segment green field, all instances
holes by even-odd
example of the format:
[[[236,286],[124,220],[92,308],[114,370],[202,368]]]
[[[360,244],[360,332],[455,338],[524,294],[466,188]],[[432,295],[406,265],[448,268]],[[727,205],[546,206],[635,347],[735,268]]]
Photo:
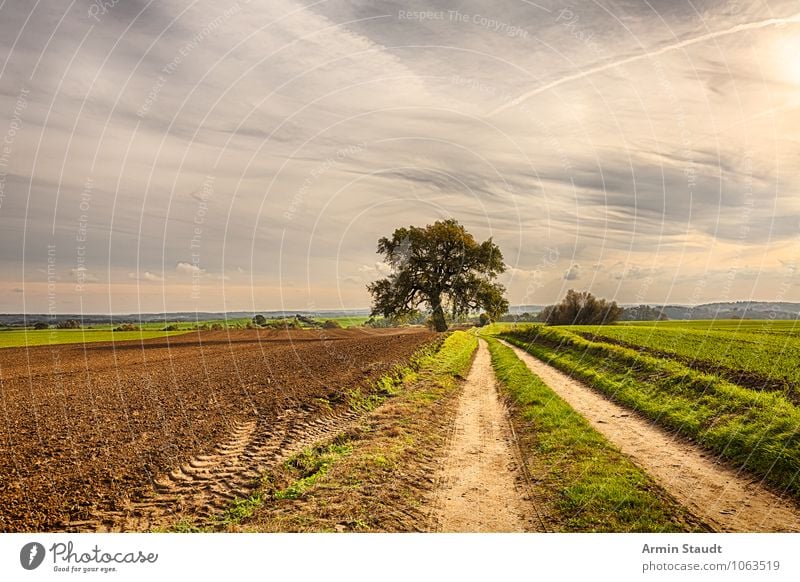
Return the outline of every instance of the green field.
[[[362,325],[370,318],[367,316],[342,316],[340,317],[335,317],[315,318],[319,321],[324,321],[330,319],[338,322],[343,328],[352,327],[357,327]]]
[[[778,488],[800,498],[800,413],[797,407],[798,394],[794,382],[800,377],[797,372],[798,338],[791,325],[749,321],[744,327],[737,322],[670,322],[666,323],[608,326],[540,326],[496,327],[490,330],[541,359],[585,382],[622,404],[637,411],[665,427],[697,442]],[[755,378],[786,379],[766,384],[753,388]],[[743,377],[742,383],[737,383],[736,377]]]
[[[139,340],[178,335],[186,331],[168,332],[153,330],[148,330],[128,332],[114,332],[109,330],[83,329],[71,329],[65,330],[51,329],[49,330],[24,330],[0,331],[0,348],[17,347],[29,347],[33,346],[78,343],[84,343]]]
[[[751,388],[782,391],[794,401],[800,401],[800,368],[797,364],[800,360],[800,327],[793,321],[784,321],[726,320],[722,321],[651,322],[606,326],[570,326],[569,331],[600,342],[611,340],[625,346],[654,354],[677,359],[692,368],[717,374]]]
[[[205,329],[215,325],[228,329],[241,329],[251,322],[251,318],[203,320],[196,322],[147,322],[135,325],[142,331],[126,331],[114,332],[113,329],[122,324],[122,321],[112,324],[88,325],[82,329],[52,329],[40,330],[13,328],[0,328],[0,348],[95,342],[140,340],[183,334],[200,326]],[[361,326],[369,318],[366,316],[341,316],[343,317],[315,318],[321,323],[328,319],[336,320],[342,328]],[[178,326],[178,331],[163,331],[169,324]],[[280,321],[293,321],[292,318]],[[278,321],[269,319],[266,321]]]

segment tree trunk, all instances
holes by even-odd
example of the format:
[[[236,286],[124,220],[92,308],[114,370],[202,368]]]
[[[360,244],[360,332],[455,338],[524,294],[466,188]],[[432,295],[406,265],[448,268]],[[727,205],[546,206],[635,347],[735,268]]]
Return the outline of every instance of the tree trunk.
[[[446,321],[440,298],[438,296],[432,300],[432,317],[435,331],[440,332],[447,331],[448,327]]]

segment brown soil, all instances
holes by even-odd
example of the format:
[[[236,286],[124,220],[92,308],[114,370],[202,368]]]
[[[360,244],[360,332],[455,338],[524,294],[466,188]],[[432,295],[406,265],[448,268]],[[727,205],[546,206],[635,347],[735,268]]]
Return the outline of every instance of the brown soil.
[[[349,422],[343,406],[347,390],[385,373],[435,336],[413,328],[400,333],[395,330],[236,331],[204,332],[144,341],[50,346],[0,350],[0,531],[117,529],[130,522],[132,509],[159,513],[172,503],[177,507],[185,495],[168,496],[180,489],[181,473],[193,479],[251,469],[306,442],[310,434],[322,438]],[[244,484],[234,479],[203,500],[219,500]],[[183,466],[170,481],[163,478],[173,468]],[[161,497],[153,503],[154,490]],[[210,480],[220,486],[222,479]]]
[[[790,500],[780,498],[757,482],[716,461],[710,453],[696,446],[678,439],[628,410],[608,400],[591,389],[516,347],[503,342],[512,349],[531,370],[610,441],[642,467],[667,491],[696,516],[718,531],[733,532],[800,532],[800,509]]]
[[[506,410],[500,399],[488,349],[481,339],[474,362],[460,397],[450,445],[439,475],[439,488],[434,501],[434,529],[445,532],[514,532],[533,531],[536,525],[532,518],[536,514],[533,510]]]
[[[227,529],[234,531],[281,532],[425,532],[430,524],[430,501],[436,489],[435,477],[439,463],[447,451],[448,438],[458,402],[460,381],[432,378],[424,370],[418,379],[405,386],[399,394],[391,397],[334,439],[351,447],[351,451],[336,460],[321,479],[295,499],[274,499],[267,490],[264,502],[252,516]],[[282,463],[271,472],[270,489],[281,490],[297,479]]]

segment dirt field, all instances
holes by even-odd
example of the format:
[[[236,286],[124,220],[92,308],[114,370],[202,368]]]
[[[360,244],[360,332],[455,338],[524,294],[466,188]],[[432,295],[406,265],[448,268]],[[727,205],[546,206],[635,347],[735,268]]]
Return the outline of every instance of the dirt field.
[[[0,350],[0,531],[49,531],[114,528],[114,521],[155,491],[176,488],[157,479],[177,467],[191,463],[201,475],[205,464],[224,468],[224,455],[247,445],[257,427],[291,426],[267,443],[273,450],[289,444],[306,430],[323,431],[326,417],[346,422],[346,413],[337,411],[346,399],[340,387],[354,387],[377,377],[405,359],[434,334],[414,329],[402,332],[349,330],[274,332],[253,331],[207,332],[137,342],[50,346]],[[192,475],[174,475],[177,482]],[[103,527],[96,527],[100,515]]]

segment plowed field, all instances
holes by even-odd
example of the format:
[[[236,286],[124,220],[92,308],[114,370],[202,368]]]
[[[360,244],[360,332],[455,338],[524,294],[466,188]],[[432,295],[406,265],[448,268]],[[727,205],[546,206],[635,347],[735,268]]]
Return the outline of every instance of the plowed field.
[[[299,414],[312,432],[329,418],[341,422],[346,391],[381,375],[407,359],[422,344],[433,339],[434,334],[414,329],[378,331],[346,330],[271,332],[252,330],[193,333],[174,337],[132,342],[65,345],[0,350],[0,531],[52,531],[115,528],[115,520],[125,521],[131,509],[163,487],[163,476],[188,463],[203,471],[203,463],[223,465],[220,458],[259,440],[257,433],[286,423],[286,419]],[[293,438],[303,441],[303,432],[289,428],[277,443],[288,448]],[[244,449],[234,466],[241,468],[249,453]]]

